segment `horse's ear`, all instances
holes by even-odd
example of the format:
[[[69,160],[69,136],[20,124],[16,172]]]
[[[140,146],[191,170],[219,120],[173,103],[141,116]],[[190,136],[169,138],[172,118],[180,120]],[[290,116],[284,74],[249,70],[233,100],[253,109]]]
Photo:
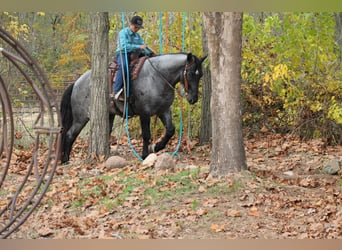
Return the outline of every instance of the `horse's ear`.
[[[187,56],[187,61],[190,62],[192,61],[192,57],[193,57],[192,53],[188,53]]]
[[[206,55],[200,59],[200,63],[202,63],[207,57],[207,55]]]

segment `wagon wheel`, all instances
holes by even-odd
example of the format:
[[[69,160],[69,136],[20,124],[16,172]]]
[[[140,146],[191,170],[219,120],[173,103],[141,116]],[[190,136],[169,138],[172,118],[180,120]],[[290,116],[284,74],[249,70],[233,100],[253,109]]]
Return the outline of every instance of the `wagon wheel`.
[[[14,148],[15,136],[15,129],[16,125],[13,116],[13,100],[10,95],[8,89],[10,78],[8,72],[4,72],[4,67],[0,67],[0,129],[1,133],[0,140],[0,238],[6,238],[24,223],[41,201],[51,182],[56,169],[60,152],[60,140],[61,122],[59,110],[56,104],[56,97],[45,74],[35,61],[19,42],[6,32],[0,24],[0,65],[9,65],[10,70],[15,70],[17,74],[22,77],[36,95],[39,103],[39,111],[34,123],[30,129],[31,140],[30,149],[27,158],[24,163],[20,165],[20,172],[14,166],[20,155],[20,150]]]

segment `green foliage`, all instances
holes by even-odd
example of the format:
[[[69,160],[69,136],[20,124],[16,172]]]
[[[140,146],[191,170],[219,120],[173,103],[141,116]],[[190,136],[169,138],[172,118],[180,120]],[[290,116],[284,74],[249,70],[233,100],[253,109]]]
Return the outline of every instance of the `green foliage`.
[[[332,13],[286,13],[282,14],[273,14],[265,18],[262,22],[257,22],[251,15],[244,14],[243,37],[243,51],[242,70],[244,105],[245,112],[244,121],[246,126],[257,128],[265,126],[281,132],[295,131],[305,139],[316,137],[326,138],[329,143],[341,143],[341,108],[342,89],[341,76],[342,78],[341,67],[338,57],[336,44],[334,39],[335,29],[335,20]]]
[[[295,132],[305,139],[317,137],[326,138],[328,143],[342,143],[342,108],[341,65],[339,48],[335,40],[335,19],[333,13],[250,13],[243,16],[242,87],[244,111],[243,121],[246,127],[255,132],[265,127],[278,132]],[[89,17],[87,13],[1,12],[0,17],[1,21],[17,39],[24,44],[48,74],[54,87],[61,86],[65,79],[65,75],[80,74],[90,68],[91,43]],[[148,45],[156,52],[171,53],[181,52],[183,45],[185,53],[190,51],[202,57],[202,14],[197,12],[138,12],[136,13],[126,13],[124,26],[128,25],[129,18],[135,14],[143,16],[145,28],[139,31]],[[177,94],[172,108],[176,127],[176,134],[180,135],[180,108],[182,111],[183,127],[191,138],[198,136],[201,116],[201,104],[190,105]],[[122,27],[122,12],[110,13],[110,56],[114,55],[117,33]],[[139,121],[134,119],[132,126],[132,135],[140,135]],[[157,132],[156,138],[163,133],[163,125],[158,121],[152,130]],[[180,93],[182,88],[178,85]],[[183,35],[183,23],[185,29]],[[159,42],[162,35],[162,43]]]
[[[62,36],[64,43],[62,44],[60,53],[59,53],[57,61],[55,62],[54,71],[56,71],[68,73],[72,72],[81,74],[90,68],[91,59],[90,57],[91,51],[91,47],[90,34],[89,27],[83,27],[85,20],[83,20],[89,18],[81,13],[74,14],[73,12],[62,17],[63,25],[58,26],[59,31]]]
[[[8,12],[3,12],[0,16],[1,17],[0,21],[4,21],[2,22],[6,23],[6,30],[16,39],[22,39],[27,41],[28,39],[30,30],[29,25],[25,23],[21,23],[18,16],[14,13]]]
[[[90,36],[89,15],[82,13],[67,13],[53,12],[49,13],[39,12],[2,12],[0,15],[0,20],[4,26],[28,51],[38,62],[50,78],[57,73],[59,78],[53,77],[57,84],[62,81],[65,74],[76,73],[81,74],[90,68],[90,55],[91,49]],[[51,83],[55,86],[55,82]]]

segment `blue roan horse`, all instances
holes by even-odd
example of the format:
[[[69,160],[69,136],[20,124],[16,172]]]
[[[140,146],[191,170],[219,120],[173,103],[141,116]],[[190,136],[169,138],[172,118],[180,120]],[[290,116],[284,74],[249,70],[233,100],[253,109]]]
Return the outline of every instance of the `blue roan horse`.
[[[140,117],[141,126],[142,130],[143,144],[142,158],[145,159],[149,153],[161,151],[175,132],[175,128],[172,122],[172,117],[170,107],[174,100],[174,89],[176,84],[181,81],[184,86],[187,100],[191,105],[198,101],[198,90],[200,78],[202,77],[202,63],[206,57],[200,59],[190,53],[177,53],[175,54],[165,54],[149,58],[144,63],[139,74],[138,78],[130,82],[130,115],[136,115]],[[90,78],[91,72],[87,71],[73,84],[67,88],[63,95],[61,103],[62,124],[63,128],[62,137],[62,154],[61,163],[69,162],[69,157],[74,141],[89,120],[90,90]],[[150,129],[150,116],[157,115],[167,130],[164,136],[158,143],[149,146],[151,136]],[[115,115],[122,115],[110,106],[109,119],[110,131],[112,128]]]

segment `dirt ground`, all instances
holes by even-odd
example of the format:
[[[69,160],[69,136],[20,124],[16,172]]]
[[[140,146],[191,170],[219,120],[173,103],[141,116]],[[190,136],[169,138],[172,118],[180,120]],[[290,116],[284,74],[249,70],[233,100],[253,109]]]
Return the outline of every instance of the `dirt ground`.
[[[122,143],[120,155],[127,160],[127,166],[119,169],[107,169],[104,163],[92,164],[84,162],[86,152],[84,143],[78,142],[73,152],[71,164],[59,167],[49,190],[40,205],[24,224],[9,238],[25,238],[73,239],[86,238],[115,239],[277,239],[342,239],[342,171],[332,176],[324,171],[330,159],[342,162],[342,146],[326,147],[321,140],[301,141],[297,138],[275,134],[265,134],[245,140],[248,170],[219,179],[213,179],[210,175],[210,146],[200,146],[193,141],[191,152],[180,152],[175,159],[177,168],[161,171],[141,164]],[[171,148],[177,143],[176,139],[169,147]]]

